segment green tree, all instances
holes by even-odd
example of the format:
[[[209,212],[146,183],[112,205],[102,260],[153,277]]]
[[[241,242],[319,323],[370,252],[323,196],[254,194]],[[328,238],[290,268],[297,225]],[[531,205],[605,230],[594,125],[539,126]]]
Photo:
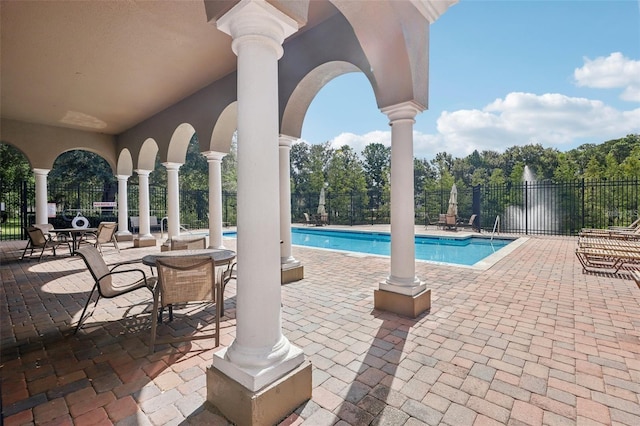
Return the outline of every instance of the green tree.
[[[29,163],[21,151],[11,145],[0,143],[0,182],[9,187],[13,187],[24,180],[34,182],[35,180]]]
[[[237,135],[234,133],[231,144],[229,153],[222,160],[221,168],[222,190],[229,192],[237,192]]]
[[[363,159],[363,165],[367,187],[373,203],[377,206],[382,200],[385,187],[387,187],[390,165],[391,149],[380,143],[371,143],[365,147],[362,153]]]
[[[368,207],[368,202],[365,173],[362,164],[355,151],[347,145],[345,145],[334,151],[327,167],[327,181],[329,185],[329,190],[332,195],[331,199],[330,212],[334,217],[343,218],[340,220],[346,220],[357,217]]]

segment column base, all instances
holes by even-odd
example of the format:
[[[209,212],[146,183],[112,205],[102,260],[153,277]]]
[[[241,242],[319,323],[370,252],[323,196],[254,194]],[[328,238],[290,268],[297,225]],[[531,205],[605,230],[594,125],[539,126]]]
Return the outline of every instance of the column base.
[[[115,237],[118,242],[128,241],[132,241],[133,239],[133,234],[131,234],[131,233],[127,231],[123,233],[117,233],[116,232]]]
[[[156,246],[156,239],[152,237],[150,238],[138,237],[133,239],[133,243],[135,248],[146,247]]]
[[[265,425],[276,424],[287,416],[312,396],[312,370],[310,361],[305,360],[301,365],[271,384],[257,391],[251,391],[213,366],[207,368],[207,401],[213,405],[230,421],[238,426],[251,425]]]
[[[304,279],[304,266],[298,263],[293,266],[289,266],[285,264],[281,265],[281,284],[285,284]]]
[[[380,310],[394,313],[411,318],[415,318],[424,312],[430,309],[431,305],[431,289],[427,289],[422,292],[412,296],[392,292],[384,290],[374,290],[374,308]]]

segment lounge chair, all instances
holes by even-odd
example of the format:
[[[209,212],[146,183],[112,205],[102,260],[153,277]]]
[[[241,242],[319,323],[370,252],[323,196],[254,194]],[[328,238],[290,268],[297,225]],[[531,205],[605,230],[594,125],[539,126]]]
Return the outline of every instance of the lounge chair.
[[[171,239],[170,247],[172,251],[175,250],[182,250],[205,249],[206,247],[206,237],[189,237],[191,238],[183,237],[175,237]]]
[[[426,228],[431,225],[436,226],[438,225],[438,221],[432,221],[428,213],[425,213],[425,228]]]
[[[446,216],[448,215],[444,214],[439,214],[439,217],[437,223],[437,227],[441,229],[444,229],[447,223]]]
[[[311,220],[310,216],[309,214],[305,212],[303,215],[305,219],[305,225],[310,226],[315,224],[315,222]]]
[[[24,250],[20,259],[20,260],[24,260],[27,250],[30,250],[29,257],[33,256],[34,250],[39,249],[40,253],[38,259],[40,261],[44,253],[44,251],[50,249],[55,257],[57,248],[62,245],[67,245],[67,246],[71,254],[71,246],[67,240],[57,240],[52,238],[50,234],[46,235],[40,227],[32,226],[26,229],[28,240],[27,245]]]
[[[477,230],[478,232],[480,231],[480,227],[475,225],[475,223],[477,216],[478,215],[474,214],[470,217],[468,223],[460,223],[456,226],[464,228],[470,228],[473,230]]]
[[[636,283],[639,289],[640,289],[640,270],[633,270],[631,271],[630,272],[632,277]]]
[[[215,303],[215,317],[213,322],[214,330],[209,333],[198,333],[190,335],[171,336],[158,339],[157,335],[158,321],[158,315],[153,315],[149,349],[152,354],[155,350],[155,345],[159,344],[180,342],[198,339],[215,338],[215,347],[219,346],[220,334],[220,309],[223,302],[221,294],[221,277],[216,279],[216,272],[215,263],[210,256],[181,256],[163,258],[156,261],[158,271],[159,281],[154,292],[154,313],[158,312],[160,306],[164,307],[195,302]],[[207,322],[206,326],[211,324]]]
[[[158,280],[154,277],[147,277],[143,270],[137,268],[131,269],[123,269],[116,271],[115,269],[121,266],[130,265],[130,263],[117,264],[110,269],[105,262],[102,256],[96,247],[92,246],[86,246],[76,251],[83,259],[94,280],[94,285],[90,293],[79,320],[74,333],[77,333],[83,323],[88,306],[95,291],[99,291],[94,307],[97,306],[100,297],[109,298],[115,297],[143,288],[149,290],[153,295],[153,290]],[[138,278],[131,280],[132,273]],[[157,317],[157,310],[153,316]]]
[[[640,251],[631,251],[623,250],[616,248],[577,247],[575,254],[582,265],[584,272],[609,272],[616,273],[625,266],[640,264]]]
[[[613,230],[631,231],[635,231],[636,229],[640,228],[640,218],[639,218],[634,221],[628,226],[609,226],[608,229]]]

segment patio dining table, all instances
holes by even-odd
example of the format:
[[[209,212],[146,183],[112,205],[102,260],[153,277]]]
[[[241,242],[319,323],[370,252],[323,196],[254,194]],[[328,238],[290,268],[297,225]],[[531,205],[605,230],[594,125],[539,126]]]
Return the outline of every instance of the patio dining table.
[[[75,253],[79,247],[82,237],[88,233],[93,233],[97,232],[97,228],[54,228],[49,231],[58,234],[56,235],[63,234],[70,235],[72,240],[71,255],[75,255]]]
[[[142,263],[148,266],[156,266],[157,259],[167,257],[190,256],[205,256],[209,255],[214,261],[216,266],[222,266],[230,264],[236,258],[236,252],[228,249],[192,249],[190,250],[176,250],[150,254],[143,256]]]

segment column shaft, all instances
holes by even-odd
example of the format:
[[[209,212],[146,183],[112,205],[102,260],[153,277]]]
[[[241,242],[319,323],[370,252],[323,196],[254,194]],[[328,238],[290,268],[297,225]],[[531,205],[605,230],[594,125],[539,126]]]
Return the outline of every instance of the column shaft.
[[[180,163],[173,163],[168,162],[162,164],[167,170],[167,193],[168,239],[170,239],[179,235],[180,235],[180,220],[179,197],[179,176],[178,172],[181,165]]]
[[[222,226],[222,189],[221,166],[222,159],[227,154],[211,151],[204,154],[208,160],[209,202],[209,248],[224,248],[222,236],[223,235]]]
[[[43,224],[48,223],[48,217],[47,206],[48,200],[47,177],[50,170],[48,169],[42,169],[34,168],[33,171],[35,175],[35,207],[36,211],[35,222],[37,224]]]
[[[132,235],[128,228],[128,189],[127,182],[129,178],[129,175],[117,175],[118,183],[118,228],[117,235]]]
[[[280,252],[281,264],[288,266],[299,263],[292,255],[291,218],[291,199],[290,176],[290,162],[291,138],[281,135],[279,142],[279,157],[280,209],[280,237],[282,242],[280,246]]]
[[[139,229],[138,231],[139,237],[148,238],[153,238],[150,231],[150,208],[149,185],[149,178],[150,170],[136,170],[139,181]]]

